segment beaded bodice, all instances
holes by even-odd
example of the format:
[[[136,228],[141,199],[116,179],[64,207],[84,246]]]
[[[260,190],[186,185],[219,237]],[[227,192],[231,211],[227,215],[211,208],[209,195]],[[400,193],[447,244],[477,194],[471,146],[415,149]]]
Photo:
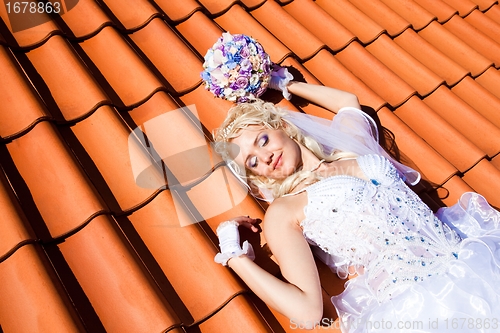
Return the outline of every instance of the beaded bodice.
[[[394,166],[385,158],[379,155],[365,155],[357,158],[359,166],[369,181],[354,177],[340,175],[326,178],[315,183],[307,188],[308,203],[304,209],[305,218],[301,223],[304,235],[311,244],[318,246],[332,258],[340,277],[346,277],[349,267],[359,274],[364,274],[369,288],[379,301],[395,296],[405,286],[425,279],[429,276],[442,273],[450,261],[456,259],[460,239],[448,226],[441,223],[425,203],[409,188],[399,176]]]

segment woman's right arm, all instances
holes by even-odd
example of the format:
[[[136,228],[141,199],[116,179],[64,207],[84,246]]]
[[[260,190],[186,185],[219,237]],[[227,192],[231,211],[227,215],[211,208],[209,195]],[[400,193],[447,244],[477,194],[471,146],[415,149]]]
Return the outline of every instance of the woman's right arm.
[[[287,87],[290,93],[296,95],[336,113],[343,107],[352,107],[360,109],[360,106],[356,95],[345,91],[325,86],[305,83],[301,82],[291,81]]]
[[[262,299],[268,305],[303,327],[313,328],[322,318],[323,307],[322,300],[322,293],[316,265],[308,243],[305,239],[299,226],[289,216],[290,207],[281,200],[276,200],[267,210],[264,220],[264,235],[270,248],[278,262],[283,276],[288,282],[282,281],[266,271],[245,256],[236,257],[229,260],[228,264],[242,279],[258,297]]]

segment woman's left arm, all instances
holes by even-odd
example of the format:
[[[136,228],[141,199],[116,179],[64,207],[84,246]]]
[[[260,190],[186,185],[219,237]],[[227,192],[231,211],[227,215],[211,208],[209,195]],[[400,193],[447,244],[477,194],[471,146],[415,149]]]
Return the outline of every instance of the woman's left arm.
[[[348,92],[333,88],[320,85],[309,84],[301,82],[291,81],[287,86],[290,93],[308,100],[313,103],[323,107],[335,113],[337,113],[342,107],[352,107],[360,109],[360,105],[356,95]]]

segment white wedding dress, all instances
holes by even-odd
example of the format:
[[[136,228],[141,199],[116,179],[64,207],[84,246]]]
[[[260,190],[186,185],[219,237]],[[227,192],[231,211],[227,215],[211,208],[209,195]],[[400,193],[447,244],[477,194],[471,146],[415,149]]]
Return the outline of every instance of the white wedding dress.
[[[500,214],[489,206],[483,197],[474,193],[466,193],[455,206],[441,209],[436,216],[404,182],[393,164],[385,157],[374,153],[357,157],[358,165],[369,181],[350,176],[334,176],[323,179],[306,188],[308,203],[304,210],[306,218],[301,222],[303,233],[309,243],[320,248],[324,254],[323,258],[343,279],[354,270],[358,275],[346,282],[344,292],[331,298],[338,313],[343,332],[500,332]]]

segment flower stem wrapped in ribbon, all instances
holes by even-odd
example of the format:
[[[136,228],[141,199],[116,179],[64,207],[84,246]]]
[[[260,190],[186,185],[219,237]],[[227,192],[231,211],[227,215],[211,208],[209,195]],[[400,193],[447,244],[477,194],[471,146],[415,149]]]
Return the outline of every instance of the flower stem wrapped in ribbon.
[[[289,100],[291,96],[287,91],[286,87],[288,83],[293,77],[286,68],[281,67],[271,62],[269,55],[265,52],[261,44],[251,37],[241,34],[232,35],[226,31],[217,41],[204,57],[205,61],[203,65],[204,71],[201,72],[201,76],[205,83],[205,88],[210,91],[217,97],[238,103],[251,101],[256,99],[264,93],[268,87],[274,89],[282,91],[285,98]]]

